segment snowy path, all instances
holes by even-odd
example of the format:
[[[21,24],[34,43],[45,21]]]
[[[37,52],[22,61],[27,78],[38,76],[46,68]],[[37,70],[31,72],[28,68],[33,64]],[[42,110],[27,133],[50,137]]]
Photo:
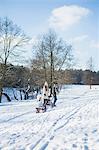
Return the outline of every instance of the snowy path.
[[[99,150],[99,87],[95,85],[91,91],[88,86],[71,86],[67,88],[62,90],[58,96],[57,107],[53,108],[54,109],[48,108],[47,113],[43,113],[37,114],[35,112],[36,100],[32,101],[24,102],[26,101],[20,102],[14,102],[9,105],[5,104],[0,106],[0,149],[3,150],[59,150]]]

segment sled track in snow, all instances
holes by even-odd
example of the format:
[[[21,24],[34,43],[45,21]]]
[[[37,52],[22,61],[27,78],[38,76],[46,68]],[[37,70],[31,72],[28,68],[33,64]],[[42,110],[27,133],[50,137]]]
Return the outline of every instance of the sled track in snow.
[[[47,136],[49,136],[49,134],[52,134],[50,132],[54,131],[54,132],[56,132],[54,128],[55,128],[56,124],[62,119],[65,117],[66,117],[67,120],[70,116],[78,112],[76,112],[78,107],[74,108],[71,112],[69,112],[70,115],[68,117],[66,117],[67,113],[58,118],[52,125],[52,126],[48,129],[47,134],[45,134],[39,138],[39,140],[38,139],[36,143],[33,144],[30,146],[30,150],[33,150],[35,148],[35,150],[36,150],[36,147],[37,149],[42,150],[43,149],[44,150],[47,146],[50,140],[52,140],[55,137],[52,135],[50,136],[50,138],[45,142],[45,144],[44,144],[43,145],[41,144],[43,140],[47,138]],[[44,123],[41,125],[41,128],[42,128],[42,126]],[[49,114],[47,115],[48,118]],[[75,112],[73,112],[75,110]],[[39,132],[39,131],[37,133]],[[71,114],[70,113],[71,113]],[[45,119],[44,119],[45,120]],[[67,122],[67,121],[66,121]],[[41,130],[40,130],[41,131]]]
[[[90,92],[88,91],[89,92],[84,92],[79,96],[73,97],[70,102],[70,103],[74,102],[74,104],[78,101],[79,103],[76,104],[75,107],[70,107],[72,108],[71,111],[67,111],[63,113],[64,110],[63,109],[61,114],[61,110],[56,107],[56,108],[46,112],[47,113],[38,114],[32,113],[35,111],[30,111],[23,113],[19,113],[21,114],[12,117],[7,120],[0,122],[1,123],[3,123],[5,130],[1,130],[2,134],[4,134],[8,132],[8,129],[6,127],[10,128],[9,127],[14,124],[12,123],[15,122],[16,124],[17,119],[20,118],[19,120],[22,121],[24,121],[24,117],[28,118],[29,113],[30,114],[33,114],[33,119],[31,116],[29,120],[23,123],[24,127],[28,125],[30,122],[30,127],[31,125],[35,126],[39,124],[37,121],[36,123],[36,119],[40,122],[40,126],[37,128],[36,132],[33,133],[33,138],[36,139],[34,143],[32,142],[34,141],[28,142],[28,145],[26,145],[26,150],[43,150],[49,147],[49,143],[54,140],[54,136],[55,138],[58,132],[60,133],[63,128],[65,128],[68,123],[74,121],[71,119],[75,118],[77,113],[84,107],[89,104],[89,103],[94,101],[94,99],[87,98],[88,94],[86,97],[85,95]],[[50,124],[46,129],[46,125],[47,121],[50,121],[52,113],[51,113],[52,111],[56,113],[59,110],[59,112],[56,116],[55,120],[52,119],[52,123],[51,121]],[[21,136],[25,137],[24,136],[24,131]],[[28,132],[28,128],[25,130],[23,130]],[[44,128],[44,126],[46,131],[45,133]],[[29,136],[26,137],[29,138]],[[77,101],[75,100],[77,99]],[[5,132],[2,132],[3,131]]]
[[[75,114],[77,114],[77,112],[83,107],[77,107],[73,109],[69,114],[68,116],[67,113],[62,116],[55,121],[52,126],[48,129],[47,134],[44,134],[41,138],[40,136],[39,141],[38,139],[36,143],[31,145],[30,148],[30,150],[36,149],[34,150],[38,149],[36,150],[44,150],[48,145],[51,140],[53,140],[54,137],[56,132],[60,130],[64,127],[65,127],[66,124],[72,119]],[[56,128],[56,124],[57,125],[60,120],[61,122],[61,119],[66,119],[66,122],[61,125],[60,126]]]
[[[14,121],[14,120],[23,116],[26,115],[33,113],[33,111],[29,111],[25,113],[23,113],[21,114],[13,117],[7,120],[3,121],[0,122],[0,124],[5,124],[2,126],[6,129],[3,130],[0,130],[1,133],[2,131],[2,135],[8,132],[8,129],[11,125],[12,123],[13,125],[13,123],[9,121]],[[27,123],[30,123],[32,121],[34,120],[32,120]],[[10,123],[9,125],[4,123]],[[3,131],[4,131],[4,132],[3,133]],[[7,127],[7,128],[6,128],[6,127]]]
[[[53,140],[55,134],[57,130],[59,130],[65,126],[69,121],[70,120],[71,120],[74,115],[82,108],[78,107],[74,108],[71,112],[70,111],[68,116],[67,113],[57,119],[49,129],[48,128],[47,134],[44,134],[43,136],[39,138],[39,141],[38,139],[36,143],[31,145],[30,148],[30,150],[34,150],[32,149],[39,150],[44,150],[48,145],[51,140]],[[62,121],[60,120],[65,118],[66,120],[66,122],[62,125],[61,125],[57,128],[54,127],[57,125],[59,121]],[[47,139],[49,140],[46,140]]]
[[[33,149],[38,150],[43,150],[48,147],[49,142],[53,140],[57,131],[59,131],[67,125],[65,124],[68,124],[71,119],[84,107],[90,103],[90,100],[88,101],[84,104],[76,107],[68,113],[67,112],[56,120],[53,124],[48,130],[47,133],[40,137],[39,140],[35,141],[37,142],[35,143],[30,146],[30,150],[35,150]],[[57,127],[56,127],[60,120],[61,121],[63,119],[67,120],[66,121],[62,123],[62,124]],[[84,96],[87,92],[83,94],[81,95]],[[79,98],[81,98],[80,96]]]
[[[30,112],[23,113],[19,115],[13,117],[7,120],[3,121],[0,122],[0,125],[2,123],[6,123],[13,120],[23,116],[34,112],[32,111],[28,111]]]

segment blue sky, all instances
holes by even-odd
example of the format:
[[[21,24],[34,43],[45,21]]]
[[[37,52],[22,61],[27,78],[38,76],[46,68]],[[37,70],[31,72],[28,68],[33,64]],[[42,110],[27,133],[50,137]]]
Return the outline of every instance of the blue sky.
[[[65,40],[73,45],[73,52],[76,58],[77,62],[77,63],[76,67],[79,68],[86,69],[87,67],[86,63],[91,56],[93,57],[94,67],[95,70],[99,70],[99,10],[98,12],[99,6],[99,1],[97,0],[0,0],[0,17],[2,17],[7,16],[23,29],[27,35],[28,35],[34,39],[40,34],[45,32],[50,28],[54,28],[57,33]],[[31,50],[30,50],[26,53],[28,53],[28,57],[31,57]]]

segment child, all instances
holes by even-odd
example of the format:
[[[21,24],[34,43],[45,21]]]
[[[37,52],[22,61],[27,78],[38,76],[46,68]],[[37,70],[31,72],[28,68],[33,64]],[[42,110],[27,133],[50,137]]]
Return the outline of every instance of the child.
[[[43,105],[42,100],[41,94],[40,93],[37,97],[38,102],[37,105],[36,109],[36,113],[43,112],[45,112],[45,109]]]

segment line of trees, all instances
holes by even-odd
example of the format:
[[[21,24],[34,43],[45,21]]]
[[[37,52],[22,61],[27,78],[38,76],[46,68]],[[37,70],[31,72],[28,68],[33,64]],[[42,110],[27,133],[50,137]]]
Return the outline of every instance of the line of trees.
[[[24,90],[28,88],[28,84],[29,85],[33,88],[34,87],[41,87],[45,81],[47,81],[52,89],[54,83],[67,84],[90,84],[90,88],[91,88],[91,84],[99,84],[99,72],[93,72],[92,69],[93,65],[92,58],[90,58],[89,63],[89,70],[81,71],[83,70],[73,70],[69,68],[73,65],[73,61],[74,59],[72,53],[72,45],[69,44],[61,38],[59,38],[57,34],[52,30],[49,30],[46,34],[42,34],[38,39],[33,46],[33,56],[34,56],[31,61],[31,65],[30,68],[28,68],[21,66],[14,66],[12,62],[21,61],[23,60],[22,55],[24,47],[28,45],[29,43],[30,38],[24,34],[24,33],[20,27],[19,27],[6,17],[4,18],[0,18],[0,103],[3,93],[7,98],[9,101],[10,99],[7,94],[3,92],[4,87],[16,87],[23,88]]]
[[[32,70],[26,67],[20,66],[15,66],[10,64],[6,67],[9,67],[9,72],[5,80],[4,87],[13,87],[21,89],[27,89],[27,88],[29,84],[32,89],[38,87],[42,87],[44,82],[43,75],[44,77],[44,70],[36,68],[32,68]],[[90,71],[91,73],[91,83],[92,85],[96,85],[99,84],[99,70],[98,72],[87,70],[78,70],[68,69],[62,70],[62,69],[59,71],[55,71],[55,75],[56,73],[57,77],[54,81],[60,84],[79,84],[90,85]],[[50,80],[49,81],[50,83]]]

